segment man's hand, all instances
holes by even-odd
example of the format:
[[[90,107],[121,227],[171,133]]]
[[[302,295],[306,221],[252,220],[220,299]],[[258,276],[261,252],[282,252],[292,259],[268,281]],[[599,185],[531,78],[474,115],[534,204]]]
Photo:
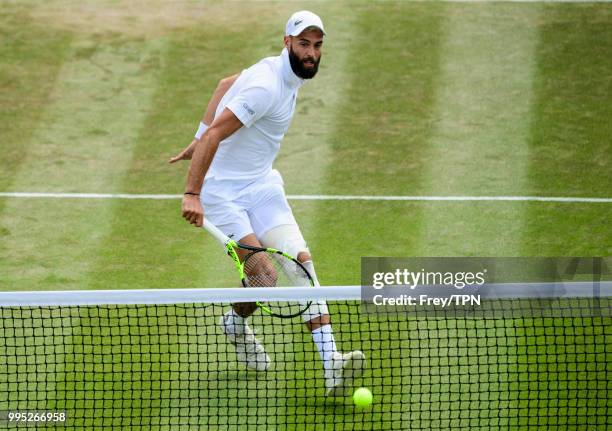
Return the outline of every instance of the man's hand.
[[[200,201],[199,196],[186,194],[183,198],[182,205],[182,215],[189,223],[194,225],[197,227],[202,227],[204,215],[202,206]]]
[[[194,139],[188,147],[187,147],[177,155],[169,159],[169,163],[174,163],[181,160],[191,160],[195,147],[197,144],[198,140]]]

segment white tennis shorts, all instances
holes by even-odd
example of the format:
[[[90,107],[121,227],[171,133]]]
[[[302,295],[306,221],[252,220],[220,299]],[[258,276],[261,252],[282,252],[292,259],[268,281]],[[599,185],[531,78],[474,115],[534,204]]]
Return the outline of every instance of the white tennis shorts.
[[[201,192],[201,200],[204,210],[204,216],[223,232],[237,241],[249,234],[254,233],[257,238],[261,238],[266,232],[275,227],[288,224],[297,224],[285,195],[282,178],[278,170],[272,170],[264,177],[255,181],[249,180],[217,180],[213,178],[207,179]]]

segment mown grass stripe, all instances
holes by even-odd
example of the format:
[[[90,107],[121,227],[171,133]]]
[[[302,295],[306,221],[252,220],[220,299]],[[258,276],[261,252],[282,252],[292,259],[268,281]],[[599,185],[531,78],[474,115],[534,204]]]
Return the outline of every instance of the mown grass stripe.
[[[501,196],[483,198],[510,202],[537,199],[531,196],[519,196],[527,190],[526,177],[529,155],[531,98],[538,33],[539,6],[533,5],[522,8],[505,5],[468,5],[447,5],[440,59],[440,72],[433,110],[435,121],[431,138],[426,145],[430,152],[424,180],[424,195],[468,195],[460,199],[483,200],[477,194],[490,195],[492,190],[499,190]],[[451,225],[462,217],[457,213],[443,213],[430,206],[422,216],[423,227],[420,245],[435,254],[439,253],[431,245],[431,238],[445,231],[452,236],[456,228]],[[518,205],[512,208],[513,214],[512,223],[496,233],[495,240],[504,242],[506,251],[512,255],[520,253],[521,244],[513,240],[523,227],[525,206]],[[484,234],[479,221],[471,219],[463,228],[463,234],[476,237]]]
[[[612,106],[609,102],[612,91],[612,59],[610,55],[612,39],[612,8],[604,5],[565,5],[555,4],[545,6],[541,22],[533,93],[534,95],[528,176],[530,188],[524,194],[577,195],[608,195],[612,189],[612,153],[610,143],[612,132]],[[570,212],[560,211],[544,219],[536,207],[530,206],[525,216],[526,223],[520,234],[524,245],[523,255],[553,255],[551,251],[563,247],[563,255],[571,255],[580,251],[581,255],[609,255],[612,251],[612,236],[609,231],[610,223],[610,210],[604,206],[591,207],[589,211],[576,208]]]
[[[30,9],[20,2],[5,3],[1,5],[0,22],[0,81],[0,146],[2,153],[0,160],[0,189],[9,189],[14,182],[14,177],[24,160],[32,141],[32,136],[41,121],[46,106],[51,103],[50,97],[62,65],[70,48],[72,35],[65,31],[54,31],[48,27],[47,23],[36,22],[30,15]],[[0,214],[4,204],[0,203]]]
[[[133,147],[140,130],[155,84],[156,69],[148,66],[152,53],[163,47],[164,40],[158,39],[150,42],[109,35],[105,37],[75,34],[68,55],[57,76],[54,89],[28,144],[22,162],[13,177],[12,187],[16,189],[90,189],[118,187],[132,159]],[[4,206],[0,219],[3,235],[3,248],[0,252],[0,272],[4,274],[0,285],[34,286],[51,282],[62,286],[83,287],[83,276],[87,271],[93,256],[97,255],[99,243],[112,224],[111,202],[103,201],[91,202],[74,208],[59,202],[38,202],[22,200],[9,200]],[[24,230],[24,222],[36,220]],[[64,244],[63,252],[57,253],[57,247]]]

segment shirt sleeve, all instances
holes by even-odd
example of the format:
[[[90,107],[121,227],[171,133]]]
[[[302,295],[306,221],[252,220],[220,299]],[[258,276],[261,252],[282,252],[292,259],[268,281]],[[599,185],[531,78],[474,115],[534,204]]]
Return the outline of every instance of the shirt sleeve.
[[[274,99],[274,95],[272,90],[266,86],[259,84],[255,84],[246,86],[235,95],[228,103],[225,107],[232,111],[241,122],[247,128],[251,127],[254,123],[265,115],[271,109]]]

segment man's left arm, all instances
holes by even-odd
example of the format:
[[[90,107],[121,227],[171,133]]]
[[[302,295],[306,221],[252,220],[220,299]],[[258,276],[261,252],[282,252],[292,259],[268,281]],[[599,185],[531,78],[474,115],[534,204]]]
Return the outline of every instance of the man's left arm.
[[[218,105],[223,97],[239,76],[239,73],[220,80],[209,102],[201,123],[200,129],[205,128],[212,124]],[[178,154],[170,159],[168,163],[174,163],[181,160],[191,160],[198,139],[196,136],[189,145]]]

